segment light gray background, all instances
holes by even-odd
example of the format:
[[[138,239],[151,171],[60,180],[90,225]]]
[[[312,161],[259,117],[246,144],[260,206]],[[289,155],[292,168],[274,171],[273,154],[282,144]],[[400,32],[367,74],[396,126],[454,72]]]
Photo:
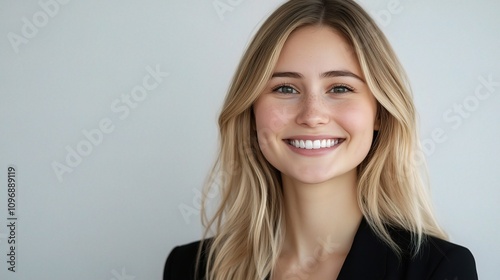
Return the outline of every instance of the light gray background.
[[[143,1],[65,1],[44,23],[41,4],[51,1],[3,1],[0,7],[0,279],[160,279],[165,259],[173,246],[200,238],[199,214],[192,214],[199,208],[197,196],[215,155],[217,137],[216,118],[231,77],[246,45],[259,24],[281,1],[220,0],[190,1],[151,0]],[[499,175],[500,63],[500,2],[493,0],[472,1],[430,0],[362,0],[362,4],[376,17],[392,43],[411,79],[421,120],[421,139],[435,144],[427,154],[434,201],[438,217],[454,241],[470,248],[475,255],[481,279],[498,279],[500,246],[499,204],[500,182]],[[7,166],[16,165],[18,178],[17,273],[7,272]],[[99,122],[108,117],[114,127],[70,173],[65,173],[59,181],[52,167],[54,161],[65,165],[66,146],[73,148],[86,139],[82,132],[99,128]],[[141,84],[149,66],[170,74],[125,116],[112,110],[112,104]],[[9,33],[23,37],[23,16],[32,23],[34,14],[39,26],[37,32],[16,48],[9,40]],[[475,91],[488,76],[497,83],[488,95],[481,100],[474,96]],[[469,109],[463,117],[453,111],[455,106],[465,102]],[[438,141],[429,140],[436,129],[443,134]],[[231,8],[219,13],[213,4],[219,7]],[[485,87],[479,93],[487,94]]]

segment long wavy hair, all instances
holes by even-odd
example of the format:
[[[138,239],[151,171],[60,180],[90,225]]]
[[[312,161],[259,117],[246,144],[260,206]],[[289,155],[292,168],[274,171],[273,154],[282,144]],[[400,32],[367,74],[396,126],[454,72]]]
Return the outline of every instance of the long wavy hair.
[[[353,0],[289,0],[269,16],[254,36],[242,58],[237,69],[224,102],[218,121],[220,132],[220,144],[218,156],[204,191],[208,194],[215,187],[219,193],[220,203],[209,218],[207,207],[211,196],[205,196],[202,203],[202,221],[205,228],[204,239],[208,249],[204,254],[207,259],[207,264],[204,274],[208,280],[231,279],[262,279],[271,274],[280,253],[285,231],[284,207],[281,174],[264,157],[259,148],[252,106],[270,79],[282,48],[290,34],[298,28],[312,25],[327,26],[335,30],[349,42],[357,58],[369,88],[377,101],[380,126],[368,155],[358,167],[358,204],[364,216],[377,235],[399,254],[401,250],[391,237],[387,228],[394,227],[408,230],[412,235],[412,250],[417,253],[427,234],[446,239],[446,235],[438,225],[433,215],[427,187],[427,179],[419,147],[416,114],[411,92],[405,73],[388,41],[371,17]]]

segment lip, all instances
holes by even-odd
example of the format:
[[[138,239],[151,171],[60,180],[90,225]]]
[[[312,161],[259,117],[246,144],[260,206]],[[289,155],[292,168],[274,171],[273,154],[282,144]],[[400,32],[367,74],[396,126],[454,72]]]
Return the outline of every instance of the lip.
[[[341,137],[329,135],[298,135],[294,136],[288,137],[282,140],[314,140],[331,139],[343,139],[346,137]]]

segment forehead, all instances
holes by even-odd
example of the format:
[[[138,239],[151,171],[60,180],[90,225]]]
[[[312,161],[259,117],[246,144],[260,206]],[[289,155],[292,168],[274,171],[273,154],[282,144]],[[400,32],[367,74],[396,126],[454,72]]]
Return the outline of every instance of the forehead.
[[[349,70],[361,76],[361,71],[354,51],[352,47],[348,42],[338,31],[326,26],[306,26],[293,31],[287,39],[282,49],[276,66],[276,70],[301,70],[296,68],[301,68],[305,70],[328,71],[335,69]]]

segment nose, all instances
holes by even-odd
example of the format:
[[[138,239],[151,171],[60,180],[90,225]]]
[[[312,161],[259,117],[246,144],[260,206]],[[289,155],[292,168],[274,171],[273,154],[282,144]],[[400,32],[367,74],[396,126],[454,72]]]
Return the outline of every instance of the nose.
[[[298,124],[304,126],[315,127],[320,126],[326,124],[329,120],[329,116],[327,107],[321,97],[315,94],[306,94],[303,98],[300,105],[301,107],[296,119]]]

